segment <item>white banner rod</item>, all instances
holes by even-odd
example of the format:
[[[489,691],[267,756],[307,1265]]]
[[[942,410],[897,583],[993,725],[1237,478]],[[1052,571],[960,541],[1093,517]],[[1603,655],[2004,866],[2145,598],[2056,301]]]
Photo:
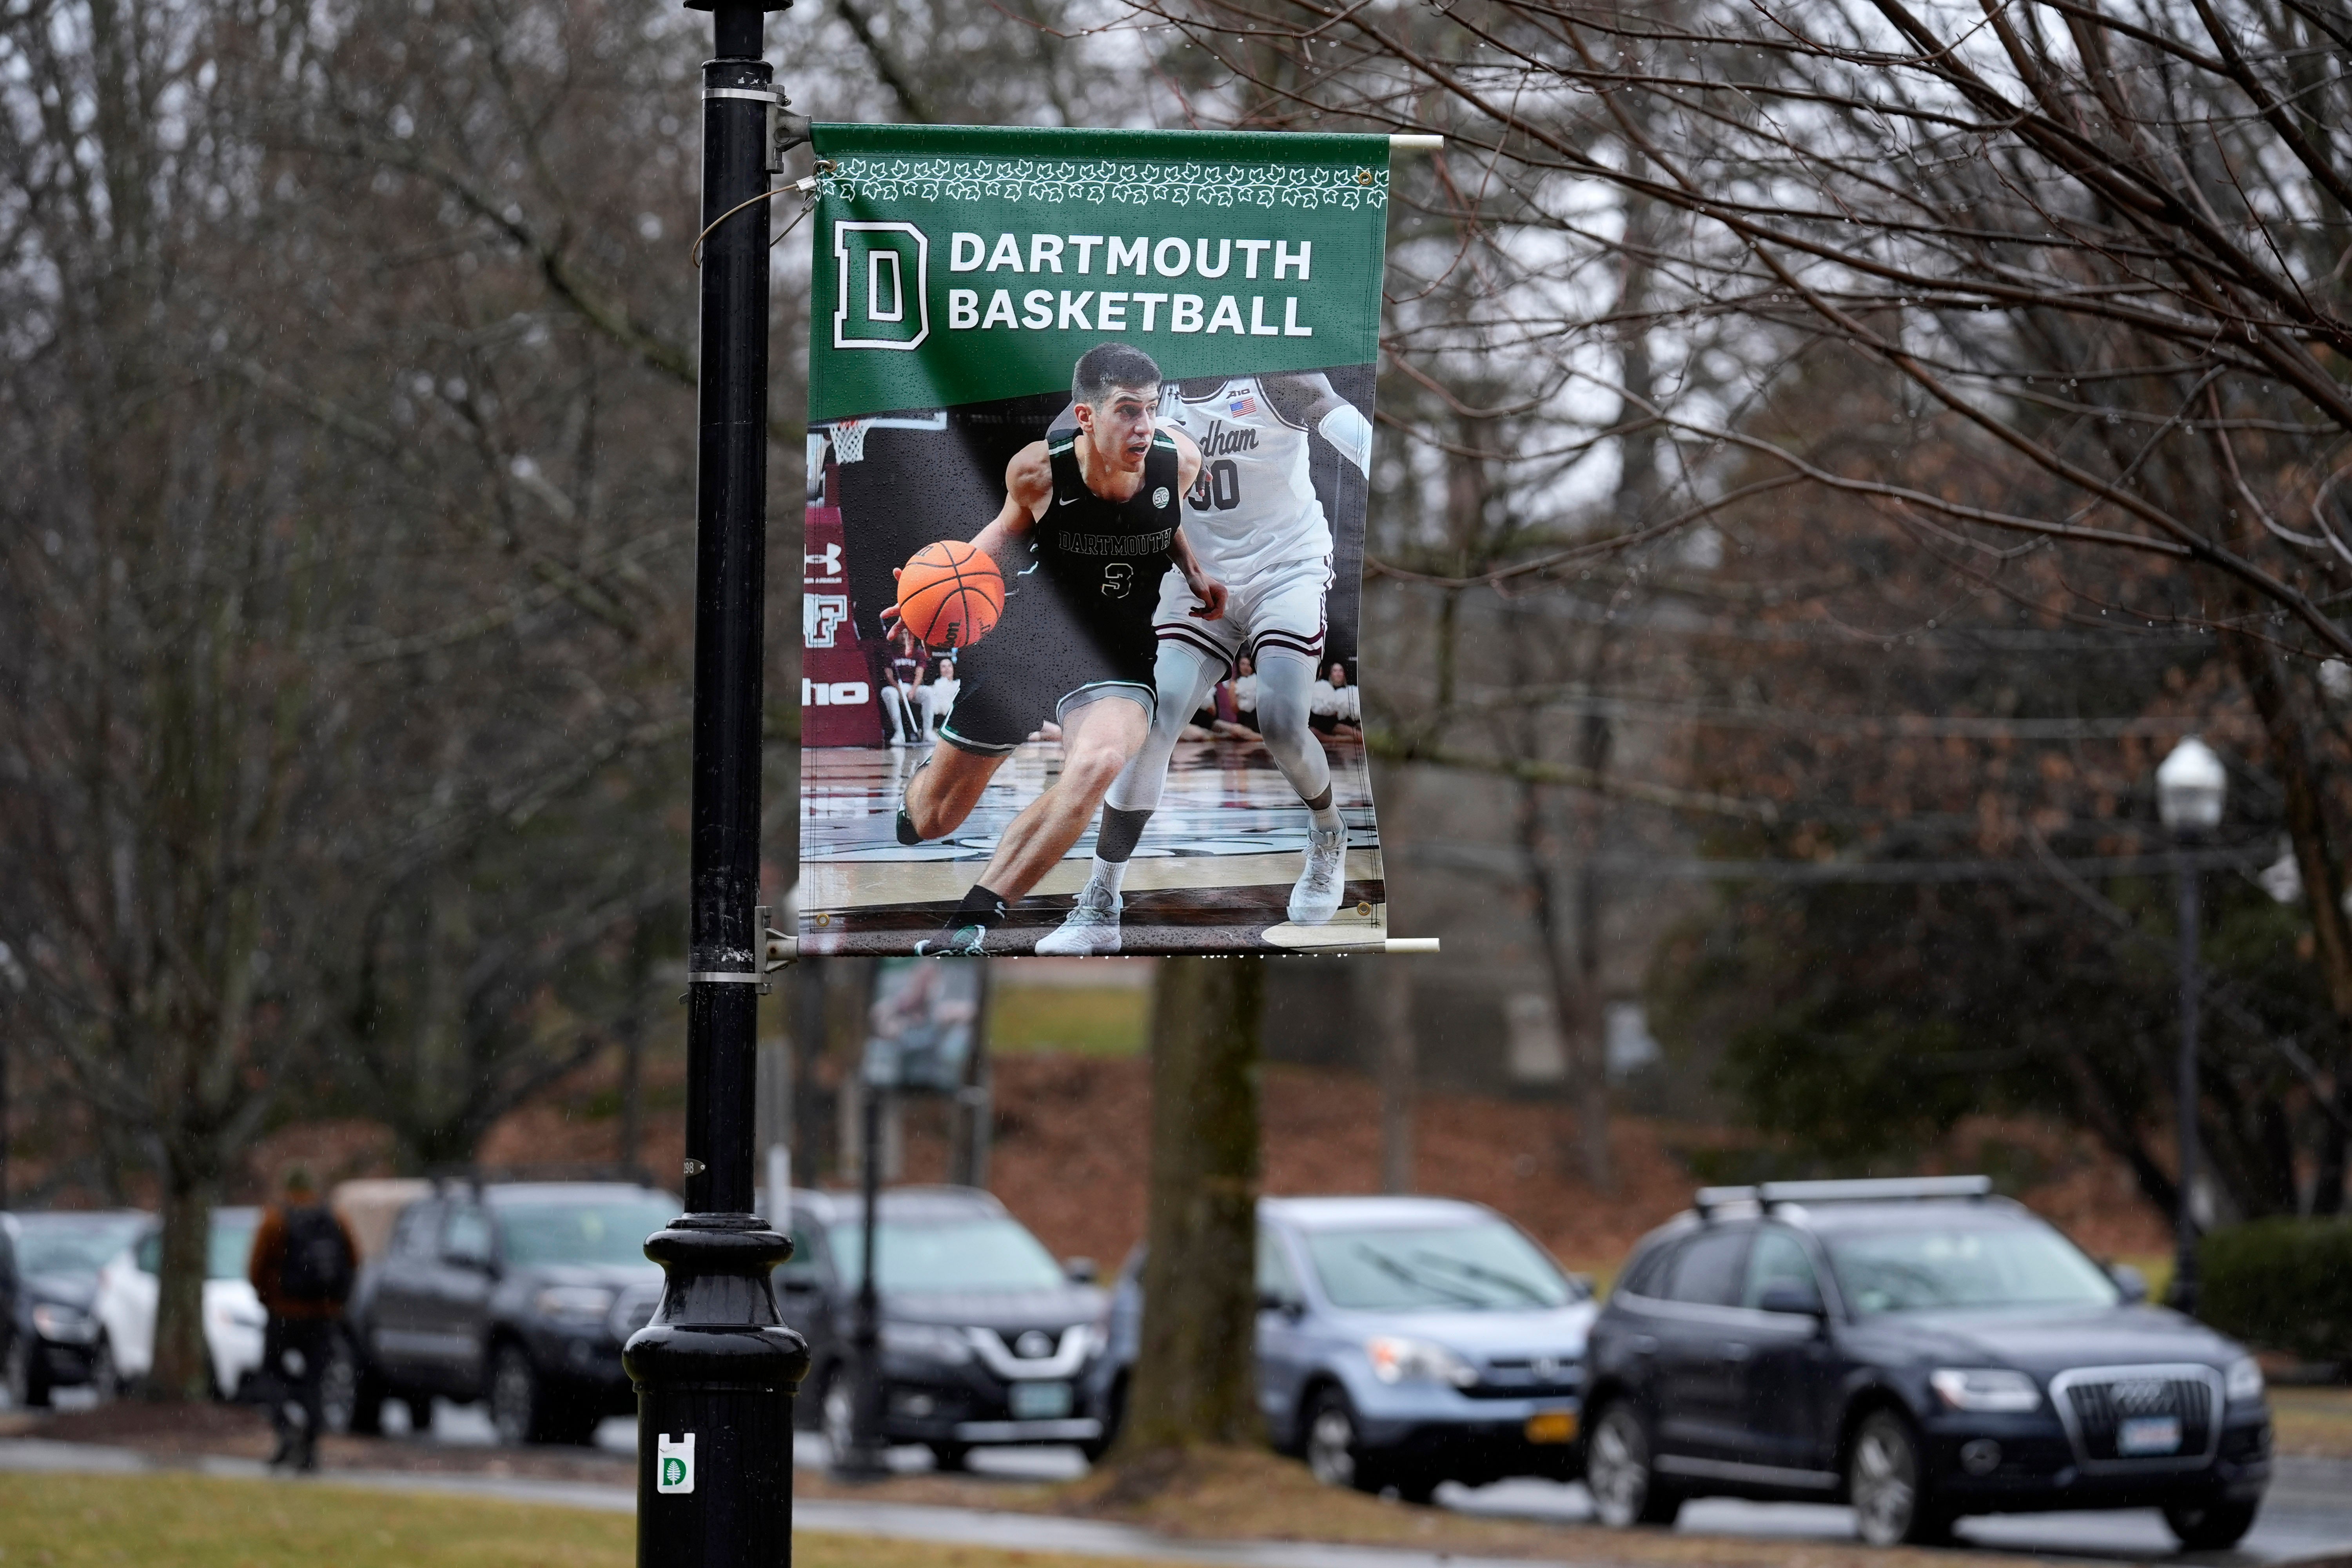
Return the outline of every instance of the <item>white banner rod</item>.
[[[1410,151],[1415,152],[1442,150],[1444,144],[1445,137],[1436,134],[1392,134],[1389,137],[1392,152]]]

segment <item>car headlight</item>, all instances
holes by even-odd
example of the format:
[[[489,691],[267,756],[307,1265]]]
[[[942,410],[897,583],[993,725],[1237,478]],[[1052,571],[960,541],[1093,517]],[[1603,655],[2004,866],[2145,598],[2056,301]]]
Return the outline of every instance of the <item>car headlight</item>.
[[[2227,1402],[2235,1403],[2253,1403],[2261,1400],[2264,1394],[2265,1380],[2259,1363],[2250,1355],[2234,1361],[2225,1371],[2225,1390]]]
[[[550,1286],[539,1291],[533,1299],[534,1310],[539,1315],[565,1323],[601,1323],[612,1309],[616,1293],[606,1287],[575,1286]]]
[[[1365,1349],[1376,1377],[1387,1384],[1419,1381],[1440,1382],[1464,1388],[1476,1382],[1476,1371],[1454,1352],[1429,1342],[1397,1336],[1378,1336],[1366,1342]]]
[[[54,1342],[75,1344],[89,1343],[97,1338],[98,1325],[89,1314],[79,1310],[56,1303],[38,1303],[34,1306],[31,1315],[34,1327],[40,1337]]]
[[[1960,1369],[1945,1368],[1932,1372],[1928,1384],[1951,1409],[1979,1413],[2025,1413],[2039,1408],[2042,1398],[2039,1387],[2030,1376],[2013,1370],[1979,1368]]]
[[[950,1364],[961,1364],[971,1360],[973,1353],[969,1341],[956,1329],[938,1325],[887,1322],[880,1330],[881,1344],[886,1352]]]

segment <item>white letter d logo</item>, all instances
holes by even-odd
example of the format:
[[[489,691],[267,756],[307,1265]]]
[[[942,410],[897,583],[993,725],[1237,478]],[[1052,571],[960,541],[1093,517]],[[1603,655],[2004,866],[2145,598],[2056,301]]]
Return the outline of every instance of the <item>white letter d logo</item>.
[[[912,351],[928,338],[928,238],[918,226],[908,222],[837,222],[834,226],[836,304],[833,325],[834,348]]]

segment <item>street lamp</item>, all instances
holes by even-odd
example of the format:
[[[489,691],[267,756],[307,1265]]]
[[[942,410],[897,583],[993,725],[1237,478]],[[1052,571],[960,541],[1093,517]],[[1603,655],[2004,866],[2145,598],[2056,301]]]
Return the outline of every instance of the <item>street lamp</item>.
[[[805,1342],[781,1321],[769,1276],[792,1250],[786,1237],[752,1210],[757,1005],[769,965],[769,933],[759,889],[767,453],[770,168],[782,104],[763,54],[763,16],[790,0],[685,0],[688,7],[714,11],[715,50],[701,70],[702,218],[687,1017],[688,1072],[683,1215],[646,1242],[667,1276],[653,1318],[627,1342],[624,1361],[639,1394],[637,1530],[639,1568],[777,1568],[791,1562],[793,1397],[810,1363]]]
[[[2220,826],[2227,790],[2226,772],[2219,757],[2198,737],[2192,734],[2181,741],[2156,771],[2159,817],[2174,837],[2178,902],[2180,1037],[2177,1073],[2179,1195],[2176,1211],[2176,1267],[2168,1299],[2177,1310],[2193,1314],[2197,1305],[2197,1226],[2192,1208],[2197,1172],[2198,1042],[2200,974],[2199,943],[2200,922],[2198,875],[2189,849],[2198,837]]]

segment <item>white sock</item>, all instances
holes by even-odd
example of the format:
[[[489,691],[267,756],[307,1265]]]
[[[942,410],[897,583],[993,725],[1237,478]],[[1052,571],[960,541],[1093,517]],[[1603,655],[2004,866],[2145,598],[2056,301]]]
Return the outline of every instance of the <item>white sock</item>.
[[[1310,808],[1310,816],[1315,828],[1325,831],[1334,831],[1342,829],[1344,826],[1343,817],[1334,803],[1319,809]]]
[[[1118,894],[1129,865],[1128,861],[1109,862],[1097,856],[1093,860],[1090,880],[1115,896]]]

